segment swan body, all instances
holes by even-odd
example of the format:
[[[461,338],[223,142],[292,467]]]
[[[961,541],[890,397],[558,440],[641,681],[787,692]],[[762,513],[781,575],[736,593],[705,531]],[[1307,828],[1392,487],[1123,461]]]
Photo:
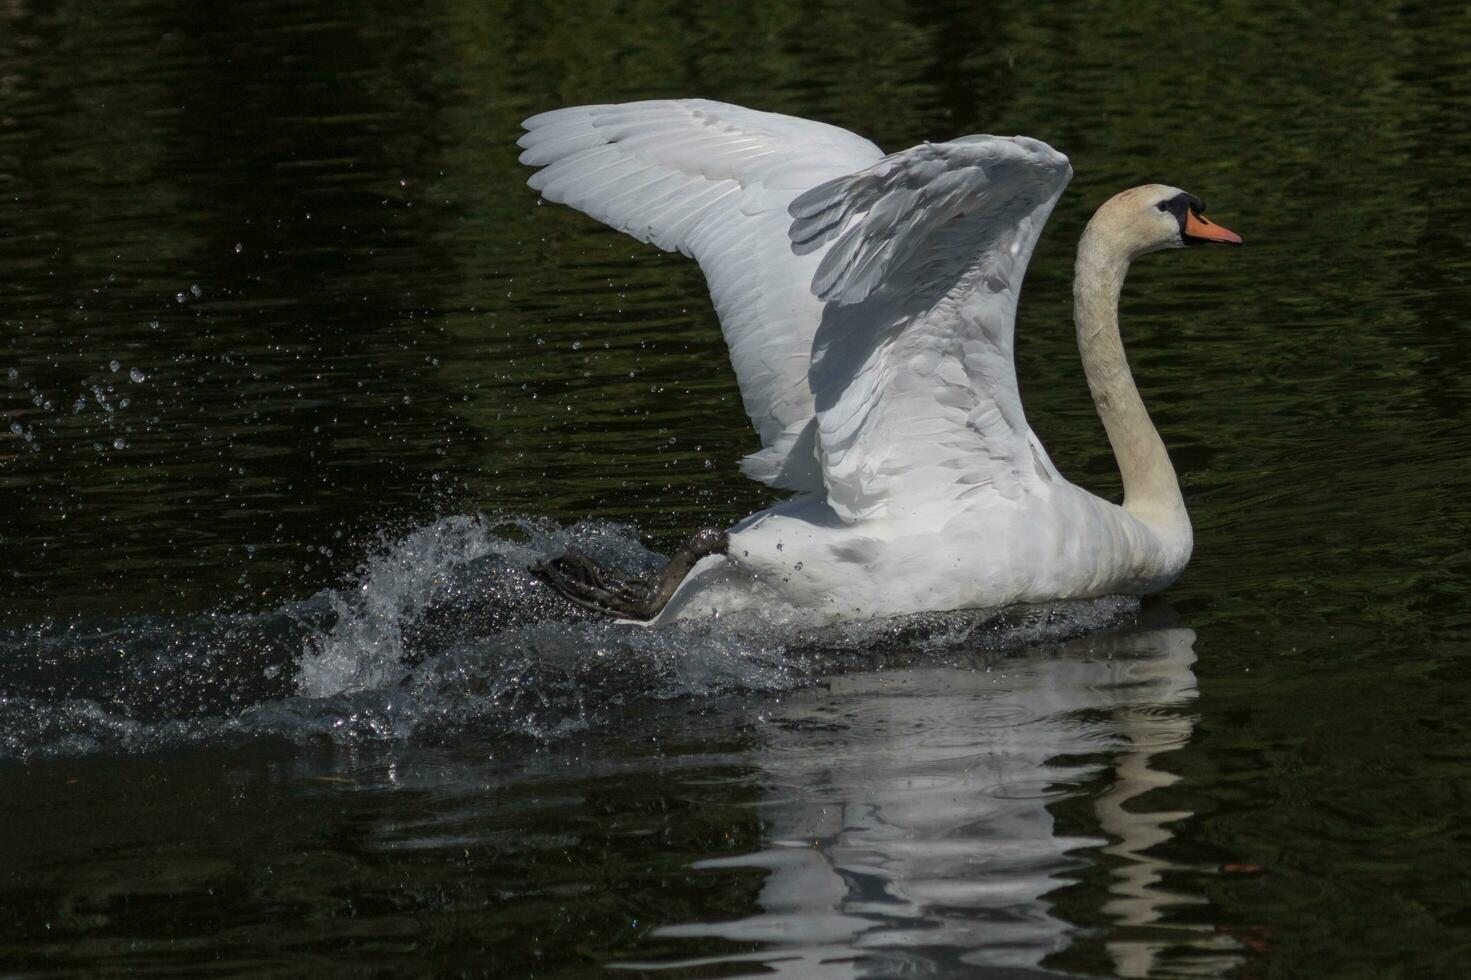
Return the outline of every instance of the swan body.
[[[825,621],[1160,590],[1175,580],[1191,557],[1192,533],[1173,467],[1132,382],[1118,329],[1117,300],[1130,263],[1140,254],[1200,242],[1239,243],[1238,236],[1203,219],[1201,202],[1176,188],[1152,184],[1125,191],[1099,208],[1080,242],[1074,281],[1075,321],[1087,380],[1119,463],[1126,495],[1122,506],[1105,501],[1063,479],[1025,420],[1013,363],[1014,320],[1022,278],[1043,225],[1072,174],[1066,157],[1036,139],[976,136],[922,145],[887,156],[866,139],[824,124],[699,99],[557,109],[526,120],[521,162],[542,168],[529,181],[547,199],[567,204],[638,238],[697,258],[707,279],[749,415],[764,446],[741,464],[747,475],[796,495],[729,528],[721,550],[684,565],[647,618],[653,623],[755,608],[775,618]]]

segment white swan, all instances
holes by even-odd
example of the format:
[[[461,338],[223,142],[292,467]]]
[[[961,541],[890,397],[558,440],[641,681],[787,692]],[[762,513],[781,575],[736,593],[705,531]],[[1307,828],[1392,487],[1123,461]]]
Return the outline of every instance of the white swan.
[[[1024,417],[1013,364],[1013,325],[1022,278],[1043,225],[1072,173],[1066,157],[1034,138],[981,136],[924,144],[888,156],[856,134],[824,124],[699,99],[565,108],[526,119],[521,162],[541,168],[528,182],[548,200],[567,204],[635,237],[698,259],[709,285],[746,406],[764,447],[742,463],[746,475],[798,494],[723,531],[701,532],[652,581],[616,582],[575,552],[536,568],[537,574],[575,602],[628,618],[652,622],[759,607],[769,615],[831,620],[1160,590],[1180,575],[1192,552],[1192,531],[1172,464],[1135,388],[1118,332],[1117,299],[1131,261],[1141,254],[1198,242],[1241,243],[1237,235],[1202,218],[1202,202],[1177,188],[1149,184],[1120,193],[1097,210],[1079,244],[1074,283],[1075,319],[1085,374],[1121,470],[1126,499],[1120,507],[1076,487],[1059,474]]]

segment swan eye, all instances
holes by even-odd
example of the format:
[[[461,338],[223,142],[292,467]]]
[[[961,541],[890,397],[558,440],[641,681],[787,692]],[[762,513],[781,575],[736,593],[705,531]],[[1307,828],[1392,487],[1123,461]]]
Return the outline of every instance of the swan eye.
[[[1158,209],[1173,216],[1179,225],[1182,238],[1187,238],[1186,229],[1187,225],[1192,218],[1198,218],[1204,213],[1206,206],[1202,200],[1189,193],[1182,192],[1157,204]]]
[[[1193,209],[1197,214],[1204,210],[1203,202],[1186,193],[1182,193],[1160,202],[1156,205],[1160,211],[1168,213],[1183,222],[1187,211]]]

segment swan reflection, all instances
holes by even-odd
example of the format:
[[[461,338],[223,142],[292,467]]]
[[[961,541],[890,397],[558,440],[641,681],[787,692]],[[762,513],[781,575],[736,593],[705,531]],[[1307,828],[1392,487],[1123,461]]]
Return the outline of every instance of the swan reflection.
[[[1102,941],[1114,972],[1127,976],[1149,975],[1160,952],[1169,949],[1172,968],[1212,975],[1238,964],[1233,941],[1207,928],[1160,924],[1166,906],[1205,901],[1161,884],[1171,864],[1150,855],[1185,812],[1151,812],[1141,796],[1178,778],[1152,767],[1156,756],[1184,745],[1192,735],[1193,631],[1167,627],[1086,638],[1058,647],[992,660],[988,669],[928,667],[839,676],[827,688],[793,697],[768,713],[758,759],[769,787],[760,807],[766,845],[756,853],[699,862],[700,869],[765,869],[758,913],[734,921],[669,924],[658,930],[662,937],[715,938],[760,945],[758,951],[698,960],[636,964],[643,969],[750,962],[753,974],[833,978],[895,973],[982,973],[991,967],[1042,973],[1041,961],[1072,943],[1081,930],[1061,916],[1047,897],[1093,863],[1091,855],[1106,854],[1109,880],[1097,917],[1112,924]],[[1093,793],[1084,833],[1060,828],[1053,804],[1080,793]]]

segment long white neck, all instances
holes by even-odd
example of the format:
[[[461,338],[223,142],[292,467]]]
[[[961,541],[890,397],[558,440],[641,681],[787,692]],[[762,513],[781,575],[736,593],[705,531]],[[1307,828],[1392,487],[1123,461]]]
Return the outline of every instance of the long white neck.
[[[1124,509],[1160,532],[1190,535],[1190,527],[1175,469],[1142,401],[1127,362],[1118,325],[1118,299],[1130,262],[1130,255],[1096,221],[1090,224],[1080,241],[1074,274],[1074,314],[1079,347],[1090,390],[1117,460],[1125,492]]]

